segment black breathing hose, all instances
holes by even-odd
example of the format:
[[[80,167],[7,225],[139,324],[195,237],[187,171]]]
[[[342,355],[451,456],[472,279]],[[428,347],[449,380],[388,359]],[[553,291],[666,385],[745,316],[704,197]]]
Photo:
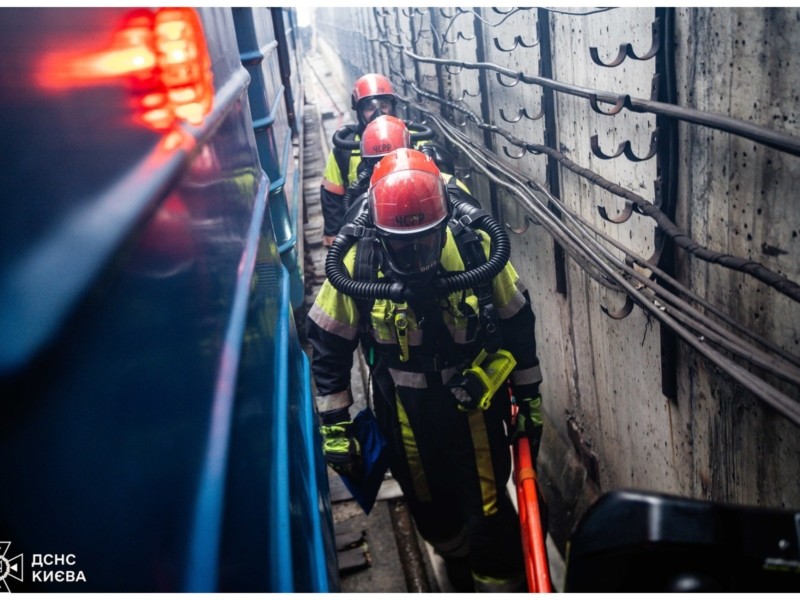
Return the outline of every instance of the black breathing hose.
[[[326,277],[333,287],[342,293],[355,299],[390,299],[396,302],[402,302],[405,296],[404,286],[400,283],[392,283],[357,281],[350,277],[344,265],[344,258],[352,245],[358,240],[358,236],[340,232],[336,237],[327,254],[325,264]],[[352,222],[353,227],[365,227],[369,225],[369,215],[365,211]]]
[[[359,127],[353,124],[349,124],[342,127],[333,134],[332,141],[335,146],[347,150],[359,150],[361,142],[352,138],[359,133]],[[412,144],[420,141],[433,139],[435,133],[430,127],[409,121],[404,121],[410,133]]]
[[[510,241],[504,229],[490,215],[461,200],[451,200],[457,220],[480,213],[469,225],[483,230],[489,235],[492,243],[489,257],[485,264],[463,272],[447,275],[435,280],[434,288],[437,295],[476,287],[489,282],[503,270],[510,257]],[[410,292],[405,284],[397,283],[356,281],[351,278],[344,265],[344,258],[350,248],[358,239],[356,235],[340,232],[335,239],[327,254],[325,265],[326,276],[333,287],[342,293],[356,299],[389,299],[395,302],[402,302],[410,298]],[[365,211],[352,222],[352,226],[356,229],[369,226],[369,215]]]

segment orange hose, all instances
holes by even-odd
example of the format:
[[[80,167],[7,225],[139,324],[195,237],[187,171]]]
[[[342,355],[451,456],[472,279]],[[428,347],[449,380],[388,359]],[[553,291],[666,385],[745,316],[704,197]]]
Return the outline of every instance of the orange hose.
[[[552,592],[547,554],[544,535],[541,526],[541,520],[538,499],[536,489],[536,474],[533,467],[530,446],[527,438],[520,438],[515,444],[515,479],[519,510],[526,575],[530,592],[547,593]]]

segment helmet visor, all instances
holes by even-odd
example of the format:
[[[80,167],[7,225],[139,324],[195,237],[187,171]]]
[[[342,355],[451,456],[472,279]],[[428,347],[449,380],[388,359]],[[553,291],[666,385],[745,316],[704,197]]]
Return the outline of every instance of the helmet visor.
[[[392,268],[398,275],[408,277],[416,277],[435,274],[440,259],[443,243],[444,227],[437,227],[413,237],[390,235],[381,236],[381,240],[388,256],[388,260]]]

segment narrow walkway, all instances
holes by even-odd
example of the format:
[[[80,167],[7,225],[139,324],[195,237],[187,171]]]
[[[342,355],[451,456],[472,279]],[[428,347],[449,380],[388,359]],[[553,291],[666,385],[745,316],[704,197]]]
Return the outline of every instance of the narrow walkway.
[[[444,562],[418,534],[402,501],[402,493],[397,483],[389,476],[383,483],[375,506],[369,515],[365,515],[333,471],[328,470],[334,521],[338,540],[343,546],[338,554],[342,592],[454,592],[444,574]],[[319,188],[333,133],[341,126],[353,120],[347,102],[348,92],[333,75],[321,54],[313,52],[305,56],[303,77],[307,102],[304,112],[304,202],[306,221],[304,226],[305,248],[305,308],[298,312],[298,329],[303,337],[305,316],[325,279],[324,266],[326,251],[322,244],[323,223]],[[351,411],[352,416],[367,405],[366,385],[368,372],[361,353],[357,352],[351,377],[354,405]],[[563,590],[564,562],[549,535],[547,541],[552,583],[555,591]],[[513,484],[509,483],[509,495],[516,504],[516,494]]]
[[[328,474],[336,536],[342,592],[366,592],[389,593],[441,591],[433,576],[434,570],[426,553],[420,549],[420,541],[402,500],[402,494],[396,482],[387,474],[374,508],[367,516],[330,468]],[[303,116],[304,132],[303,181],[304,192],[305,284],[305,308],[297,312],[298,329],[303,339],[305,317],[325,279],[324,266],[326,251],[322,244],[323,221],[321,209],[319,187],[333,132],[343,124],[348,115],[341,115],[330,91],[338,88],[320,55],[312,54],[304,65],[306,103]],[[357,351],[351,376],[351,383],[354,399],[352,416],[367,405],[365,386],[367,371],[361,353]]]

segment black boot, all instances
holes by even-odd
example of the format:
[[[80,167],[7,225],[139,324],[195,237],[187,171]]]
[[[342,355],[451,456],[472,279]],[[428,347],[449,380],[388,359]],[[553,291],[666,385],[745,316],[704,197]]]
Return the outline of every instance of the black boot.
[[[474,585],[471,569],[467,557],[460,557],[456,558],[444,558],[446,572],[448,580],[455,592],[475,592]]]

